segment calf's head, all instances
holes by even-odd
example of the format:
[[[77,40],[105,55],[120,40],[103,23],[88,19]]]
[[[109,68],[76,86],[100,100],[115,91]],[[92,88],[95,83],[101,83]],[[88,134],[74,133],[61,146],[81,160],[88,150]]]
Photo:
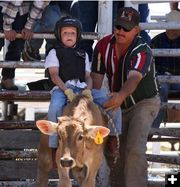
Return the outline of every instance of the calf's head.
[[[36,122],[36,124],[40,131],[45,134],[50,135],[57,133],[58,137],[58,141],[59,143],[57,151],[56,160],[57,164],[61,166],[61,167],[65,167],[72,168],[76,166],[81,167],[83,167],[84,163],[83,162],[85,156],[87,156],[88,155],[84,154],[87,150],[93,149],[97,149],[98,152],[98,147],[101,147],[101,145],[98,145],[97,136],[100,136],[101,139],[100,144],[102,143],[102,139],[106,137],[109,133],[110,132],[108,128],[101,126],[98,124],[91,126],[93,125],[86,125],[84,122],[77,119],[73,117],[63,116],[64,117],[60,117],[58,123],[55,123],[50,121],[44,120],[40,120]]]

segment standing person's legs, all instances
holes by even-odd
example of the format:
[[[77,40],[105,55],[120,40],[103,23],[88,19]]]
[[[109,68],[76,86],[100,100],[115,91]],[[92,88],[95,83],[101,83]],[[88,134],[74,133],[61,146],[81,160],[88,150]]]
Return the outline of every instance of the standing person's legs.
[[[150,129],[153,121],[157,114],[159,110],[160,104],[160,99],[158,98],[154,98],[150,99],[146,99],[140,102],[130,109],[124,113],[123,114],[123,127],[120,152],[121,157],[120,164],[121,175],[122,185],[121,187],[141,187],[139,186],[147,187],[147,162],[145,153],[146,151],[146,145],[149,132]]]
[[[0,30],[3,31],[3,14],[1,13],[2,7],[0,7]],[[0,52],[1,50],[4,45],[4,39],[2,38],[0,38]]]
[[[149,10],[148,4],[146,3],[142,4],[139,4],[139,9],[138,7],[140,14],[140,22],[148,22]],[[150,44],[151,40],[151,38],[148,33],[148,31],[144,30],[143,29],[140,33],[140,34],[145,41],[149,44]]]
[[[59,1],[58,3],[62,14],[63,16],[68,15],[72,16],[73,17],[79,18],[79,2],[77,1]]]
[[[79,1],[79,11],[80,9],[79,16],[80,16],[79,18],[82,23],[83,28],[83,32],[94,32],[95,30],[96,25],[98,16],[98,1]],[[80,44],[80,48],[84,49],[87,53],[88,53],[90,62],[92,61],[92,46],[94,42],[93,40],[82,40]]]
[[[21,53],[23,49],[24,44],[24,40],[22,39],[16,39],[16,40],[9,43],[7,52],[5,56],[5,60],[8,61],[19,61],[21,56]],[[15,76],[15,68],[3,68],[2,71],[2,81],[1,83],[3,88],[11,90],[15,90],[19,89],[15,85],[13,81],[13,80]],[[12,29],[16,30],[17,32],[19,31],[20,33],[22,29],[23,29],[27,19],[27,14],[20,17],[18,13],[15,20],[12,25]]]
[[[51,4],[46,7],[42,15],[42,18],[35,23],[33,31],[35,33],[47,33],[54,32],[54,28],[56,23],[60,18],[61,14],[60,9],[58,4],[57,3],[55,4]],[[24,47],[24,49],[22,55],[23,60],[28,61],[32,61],[41,60],[41,57],[39,53],[39,49],[40,49],[43,43],[44,39],[31,39],[30,41],[26,41]],[[47,39],[46,40],[46,52],[52,47],[55,42],[55,40]]]

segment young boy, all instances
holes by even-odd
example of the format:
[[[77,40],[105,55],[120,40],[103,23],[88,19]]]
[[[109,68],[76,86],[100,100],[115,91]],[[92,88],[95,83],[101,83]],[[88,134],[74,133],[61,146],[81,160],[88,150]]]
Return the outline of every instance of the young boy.
[[[55,30],[55,34],[58,44],[54,48],[50,50],[46,58],[45,63],[45,67],[48,71],[51,82],[53,86],[51,93],[51,99],[48,114],[48,120],[55,122],[57,122],[58,117],[60,117],[63,111],[64,106],[67,104],[67,100],[72,101],[76,93],[83,92],[87,94],[92,98],[90,89],[92,88],[92,80],[90,76],[90,65],[88,56],[86,52],[76,47],[76,44],[80,41],[82,28],[80,21],[77,19],[67,16],[68,17],[63,17],[56,23]],[[102,106],[103,104],[108,98],[104,91],[100,90],[92,90],[93,99],[97,104]],[[53,163],[55,159],[55,152],[58,145],[58,140],[57,135],[49,136],[49,145],[52,149]],[[117,110],[113,116],[112,114],[112,118],[116,117],[115,125],[116,126],[116,122],[118,122],[119,128],[118,135],[121,130],[121,113]]]

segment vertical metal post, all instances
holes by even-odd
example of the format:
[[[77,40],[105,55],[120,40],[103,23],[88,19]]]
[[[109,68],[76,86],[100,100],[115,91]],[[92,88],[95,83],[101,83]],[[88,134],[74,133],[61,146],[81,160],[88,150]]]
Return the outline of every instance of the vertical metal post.
[[[104,36],[112,33],[112,21],[113,13],[112,15],[113,7],[113,1],[105,0],[101,0],[100,2],[99,0],[98,9],[98,32],[101,33],[102,38]],[[108,85],[107,83],[107,79],[106,75],[103,82],[103,86],[101,87],[105,87],[108,88],[107,85]]]
[[[133,1],[127,0],[125,0],[124,5],[126,7],[133,7],[134,9],[138,10],[138,4],[133,3]]]
[[[99,1],[98,12],[98,32],[102,34],[103,36],[106,35],[111,34],[112,32],[112,6],[113,8],[112,4],[112,1],[104,0],[103,1]]]
[[[16,115],[17,117],[17,109],[18,111],[17,106],[18,108],[17,104],[14,104],[14,101],[3,101],[1,104],[2,112],[1,116],[1,120],[13,120]]]
[[[6,120],[7,118],[7,105],[8,107],[7,101],[3,101],[2,103],[1,101],[1,109],[2,111],[1,116],[1,120]]]

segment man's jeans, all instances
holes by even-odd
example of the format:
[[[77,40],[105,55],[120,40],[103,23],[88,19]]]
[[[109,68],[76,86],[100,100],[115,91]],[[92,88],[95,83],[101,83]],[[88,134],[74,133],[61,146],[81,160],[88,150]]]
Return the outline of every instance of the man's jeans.
[[[120,138],[121,145],[120,146],[120,157],[121,155],[120,164],[116,167],[119,173],[119,177],[120,187],[147,187],[147,181],[148,183],[147,176],[147,162],[145,153],[146,151],[146,145],[148,136],[152,123],[158,112],[160,107],[160,98],[158,96],[149,99],[145,99],[136,104],[132,107],[124,111],[123,112],[123,117],[122,134]]]
[[[51,96],[51,100],[48,113],[48,120],[50,121],[57,122],[59,117],[62,115],[63,111],[64,108],[67,103],[67,98],[64,94],[60,89],[56,89],[52,92]],[[104,89],[99,90],[93,89],[92,91],[92,95],[95,103],[100,106],[102,107],[103,103],[108,100],[109,96],[108,97],[108,92]],[[113,112],[111,110],[108,112],[112,119],[115,125],[116,130],[118,134],[121,134],[122,118],[122,116],[120,108]],[[49,137],[49,147],[56,148],[58,145],[58,141],[57,134],[54,135],[50,136]],[[82,89],[75,87],[71,87],[69,88],[73,89],[74,93],[78,93],[82,91]],[[110,132],[111,130],[110,135],[115,135],[114,128],[111,126],[109,126]]]

